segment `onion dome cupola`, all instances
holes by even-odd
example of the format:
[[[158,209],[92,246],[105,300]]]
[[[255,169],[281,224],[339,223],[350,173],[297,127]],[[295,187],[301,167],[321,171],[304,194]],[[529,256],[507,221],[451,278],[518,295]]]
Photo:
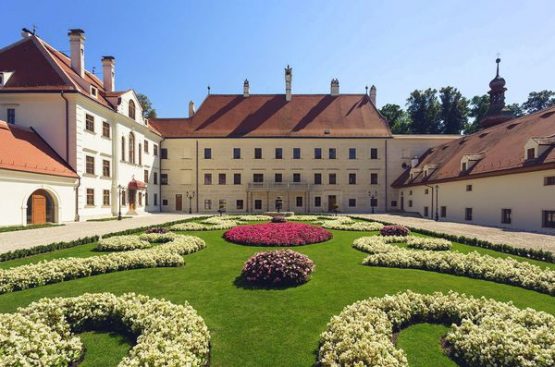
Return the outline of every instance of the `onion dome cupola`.
[[[484,128],[490,127],[509,120],[515,117],[513,113],[505,106],[505,91],[508,89],[505,87],[506,81],[499,74],[499,66],[502,59],[498,58],[496,60],[497,67],[496,68],[496,76],[489,82],[490,90],[488,93],[490,97],[490,105],[486,114],[480,122],[481,127]]]

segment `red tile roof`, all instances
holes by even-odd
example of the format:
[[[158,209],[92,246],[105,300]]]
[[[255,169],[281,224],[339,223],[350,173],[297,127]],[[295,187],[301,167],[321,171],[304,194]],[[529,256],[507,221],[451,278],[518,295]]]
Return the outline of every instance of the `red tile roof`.
[[[20,171],[59,176],[78,178],[77,174],[63,160],[34,130],[21,127],[1,121],[0,122],[0,169]]]
[[[287,101],[282,93],[273,95],[251,95],[247,97],[240,95],[209,95],[192,118],[153,119],[148,122],[165,137],[171,138],[184,137],[330,137],[391,137],[391,133],[387,122],[379,113],[366,94],[359,95],[345,94],[337,96],[325,95],[307,95],[301,94],[293,95],[291,101]]]
[[[423,172],[414,175],[411,180],[409,168],[391,185],[395,187],[407,186],[488,176],[555,168],[555,144],[551,144],[543,154],[534,160],[526,160],[524,154],[524,147],[530,138],[555,137],[555,107],[547,109],[493,126],[430,149],[421,157],[416,169],[422,169],[426,166],[437,165],[437,167],[432,173],[425,177]],[[479,161],[467,172],[461,172],[461,161],[465,155],[478,155]],[[549,141],[555,141],[554,139],[545,139]]]

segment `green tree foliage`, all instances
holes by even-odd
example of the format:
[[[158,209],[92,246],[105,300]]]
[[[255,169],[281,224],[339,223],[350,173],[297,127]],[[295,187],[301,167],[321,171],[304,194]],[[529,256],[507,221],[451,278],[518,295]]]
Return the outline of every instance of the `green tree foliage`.
[[[407,111],[412,123],[411,122],[410,132],[416,134],[436,134],[441,132],[440,115],[441,106],[437,97],[437,90],[435,89],[429,88],[425,90],[416,90],[412,92],[407,100]]]
[[[149,118],[147,119],[156,118],[156,110],[154,109],[150,100],[146,95],[139,93],[137,93],[137,97],[139,101],[143,111],[143,118]]]
[[[410,128],[411,122],[407,112],[402,109],[399,105],[393,104],[386,104],[381,108],[380,112],[386,119],[389,122],[391,130],[393,134],[405,134],[410,133]]]
[[[519,117],[524,115],[524,112],[521,106],[517,103],[515,103],[507,105],[507,108],[512,112],[515,117]]]
[[[521,108],[527,113],[532,113],[546,108],[555,105],[555,92],[550,90],[544,90],[539,92],[530,92],[527,101],[522,104]]]
[[[469,116],[473,118],[472,122],[467,122],[464,128],[464,134],[470,134],[476,132],[481,128],[479,123],[483,118],[487,112],[490,103],[489,100],[489,95],[485,94],[481,96],[474,96],[470,101]]]
[[[464,97],[462,95],[458,89],[449,86],[441,89],[439,94],[439,98],[441,103],[440,115],[441,121],[441,132],[447,134],[460,134],[468,123],[469,105],[468,100]]]

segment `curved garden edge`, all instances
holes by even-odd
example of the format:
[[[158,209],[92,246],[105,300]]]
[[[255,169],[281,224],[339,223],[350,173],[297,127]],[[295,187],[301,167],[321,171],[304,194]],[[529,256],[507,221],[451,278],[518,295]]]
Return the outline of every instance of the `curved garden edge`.
[[[237,226],[227,231],[223,234],[223,238],[229,242],[241,245],[250,246],[283,247],[294,247],[308,245],[325,242],[333,238],[333,234],[320,226],[316,226],[297,222],[287,222],[285,223],[269,223],[245,225]]]

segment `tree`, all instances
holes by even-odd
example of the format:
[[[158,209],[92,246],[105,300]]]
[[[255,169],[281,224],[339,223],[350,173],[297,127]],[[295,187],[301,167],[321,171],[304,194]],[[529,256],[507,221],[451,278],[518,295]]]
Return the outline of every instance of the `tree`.
[[[407,112],[412,122],[410,130],[411,133],[420,134],[425,134],[427,133],[436,134],[441,132],[440,119],[440,113],[441,107],[437,97],[437,90],[429,88],[423,91],[419,90],[413,91],[407,100]]]
[[[380,112],[386,119],[389,122],[391,130],[393,134],[406,134],[410,132],[410,126],[411,122],[409,117],[407,113],[398,105],[394,104],[386,104],[381,108]]]
[[[447,134],[460,134],[468,122],[468,116],[469,110],[468,105],[468,101],[456,88],[448,86],[441,89],[439,96],[441,103],[440,118],[441,116],[441,132]]]
[[[524,115],[524,112],[521,107],[518,103],[514,103],[506,106],[512,112],[515,117],[519,117]]]
[[[480,122],[486,114],[488,110],[490,102],[489,101],[489,95],[485,94],[481,96],[474,96],[470,101],[470,105],[469,116],[473,118],[473,120],[470,124],[468,121],[464,128],[464,134],[470,134],[475,132],[480,129]]]
[[[527,101],[522,104],[521,108],[527,113],[532,113],[546,108],[555,105],[555,92],[548,90],[544,90],[539,92],[530,92]]]
[[[152,119],[152,118],[156,118],[156,111],[152,106],[152,104],[150,100],[146,95],[139,93],[138,92],[137,97],[138,99],[142,108],[143,114],[143,118]]]

